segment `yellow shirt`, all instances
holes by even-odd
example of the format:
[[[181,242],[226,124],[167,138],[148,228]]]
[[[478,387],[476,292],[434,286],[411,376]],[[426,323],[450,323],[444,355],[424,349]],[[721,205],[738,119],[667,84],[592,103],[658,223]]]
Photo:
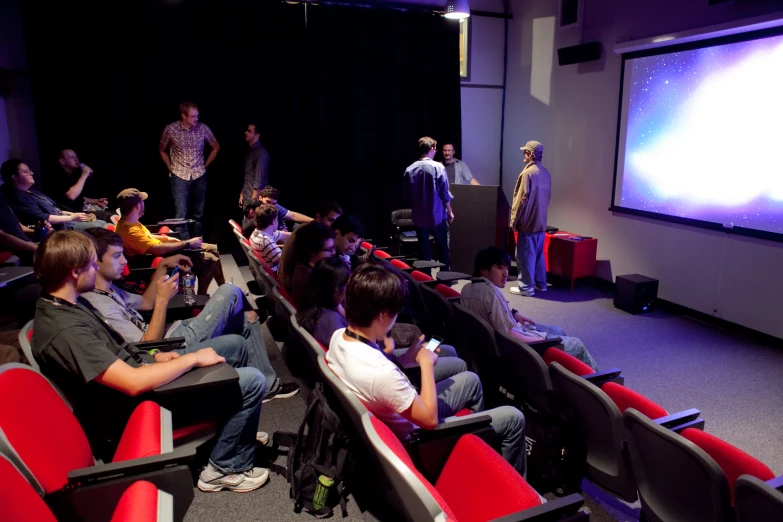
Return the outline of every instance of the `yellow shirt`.
[[[162,241],[154,237],[148,229],[144,225],[139,222],[130,224],[121,218],[117,223],[114,231],[122,237],[125,253],[131,255],[144,255],[151,247],[162,243]]]

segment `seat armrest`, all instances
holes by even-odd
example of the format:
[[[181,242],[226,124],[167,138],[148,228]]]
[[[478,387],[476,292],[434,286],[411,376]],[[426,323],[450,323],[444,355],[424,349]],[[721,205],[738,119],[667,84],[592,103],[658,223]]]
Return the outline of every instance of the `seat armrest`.
[[[129,346],[138,350],[147,352],[154,349],[157,349],[164,352],[185,348],[185,337],[175,337],[173,338],[150,341],[142,341],[133,343],[129,343]]]
[[[501,517],[493,520],[493,522],[519,522],[526,521],[553,522],[559,520],[568,515],[578,515],[578,511],[584,505],[584,498],[579,494],[575,493],[563,497],[554,499],[543,504],[512,514]],[[569,521],[584,520],[589,520],[587,513],[582,513],[583,517],[579,516],[572,518],[568,518]]]
[[[488,414],[476,417],[472,417],[468,419],[458,420],[438,424],[434,429],[430,430],[419,428],[411,431],[409,442],[413,444],[457,435],[462,435],[474,432],[491,424],[491,418]]]
[[[196,458],[196,448],[188,445],[183,445],[170,452],[134,460],[115,462],[74,470],[68,473],[68,482],[70,487],[81,486],[103,480],[116,478],[121,476],[136,475],[147,472],[161,469],[171,466],[190,462]]]
[[[774,489],[781,491],[783,491],[783,476],[779,476],[769,480],[765,483]]]
[[[704,429],[705,421],[701,418],[696,418],[696,419],[674,426],[667,428],[671,431],[676,433],[680,433],[688,428],[692,428],[702,430]]]
[[[436,261],[432,261],[412,259],[411,262],[407,263],[417,269],[427,269],[444,267],[445,264]]]
[[[612,368],[583,376],[581,377],[597,386],[599,386],[606,382],[614,382],[622,385],[624,382],[624,378],[621,374],[622,370],[618,368]]]
[[[701,411],[692,407],[691,409],[685,410],[679,412],[655,419],[653,421],[665,428],[671,428],[699,418]]]
[[[207,367],[195,368],[166,384],[153,390],[154,395],[158,396],[162,396],[205,387],[229,385],[238,381],[239,375],[235,369],[226,363],[220,363]]]
[[[537,352],[542,355],[546,349],[562,344],[562,337],[555,337],[550,339],[545,339],[538,341],[534,341],[527,344]]]
[[[449,302],[454,303],[459,303],[461,298],[460,296],[455,296],[457,297],[452,297],[446,298]]]
[[[465,273],[450,271],[439,271],[437,275],[436,274],[436,279],[441,282],[450,282],[460,280],[468,280],[473,279],[473,276]]]

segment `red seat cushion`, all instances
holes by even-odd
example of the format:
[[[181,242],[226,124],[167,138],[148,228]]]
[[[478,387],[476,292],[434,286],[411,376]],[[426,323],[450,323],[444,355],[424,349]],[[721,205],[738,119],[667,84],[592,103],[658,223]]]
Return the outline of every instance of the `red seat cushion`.
[[[548,349],[543,353],[543,358],[547,365],[557,361],[560,364],[566,369],[579,376],[582,376],[594,373],[593,369],[591,367],[572,356],[559,349],[553,347]]]
[[[68,482],[68,473],[74,470],[94,466],[94,459],[86,435],[68,406],[44,377],[30,368],[13,368],[0,371],[0,396],[14,399],[0,401],[0,425],[11,446],[36,478],[47,494],[62,489]]]
[[[153,484],[146,481],[137,481],[127,488],[121,497],[115,509],[111,522],[153,522],[158,520],[158,488]]]
[[[2,506],[3,520],[14,522],[56,522],[56,519],[42,499],[16,468],[5,458],[0,457],[0,506]]]
[[[361,243],[361,247],[366,250],[372,250],[373,246],[373,245],[368,242],[365,241]]]
[[[372,415],[371,420],[373,426],[381,439],[386,445],[413,473],[422,483],[448,517],[456,522],[456,518],[448,504],[439,492],[415,467],[410,457],[400,441],[392,431],[384,423]]]
[[[126,277],[128,277],[130,274],[130,269],[128,265],[127,264],[123,266],[123,269],[121,274],[123,278]]]
[[[470,409],[464,408],[456,413],[455,412],[455,417],[461,417],[472,414],[473,413],[469,410]]]
[[[159,228],[158,233],[159,234],[163,235],[171,233],[171,229],[167,226],[163,226]]]
[[[410,266],[398,259],[394,259],[390,261],[390,264],[396,268],[402,270],[406,270],[411,268]]]
[[[172,431],[172,438],[175,443],[180,440],[195,434],[203,432],[206,433],[216,430],[217,426],[217,421],[212,422],[204,422],[188,426],[186,426]]]
[[[115,232],[115,225],[113,224],[107,224],[106,227],[106,229],[112,232]]]
[[[682,436],[699,447],[712,457],[724,472],[731,492],[732,506],[734,502],[734,486],[738,477],[744,474],[749,474],[763,481],[770,480],[775,477],[774,473],[762,462],[732,445],[720,439],[701,430],[688,428],[681,432]]]
[[[156,268],[160,265],[164,258],[162,257],[155,257],[152,262],[151,265],[152,268]]]
[[[385,251],[377,250],[374,253],[375,256],[381,259],[388,259],[392,256]]]
[[[634,408],[651,419],[655,419],[667,416],[668,412],[664,408],[640,394],[622,385],[612,382],[608,382],[601,385],[601,389],[611,398],[622,414],[627,408]]]
[[[433,281],[434,279],[428,275],[421,272],[417,270],[411,271],[411,275],[416,281],[421,282],[426,282]]]
[[[457,297],[457,298],[461,296],[460,292],[450,287],[443,284],[438,284],[435,288],[436,291],[446,298],[453,298]]]
[[[161,454],[162,443],[161,424],[161,407],[152,401],[144,401],[135,408],[129,419],[114,455],[113,462],[129,460]]]
[[[436,487],[453,511],[460,522],[482,522],[518,512],[541,504],[541,500],[537,492],[523,479],[521,475],[493,449],[477,436],[468,434],[461,437],[452,451],[436,483]]]

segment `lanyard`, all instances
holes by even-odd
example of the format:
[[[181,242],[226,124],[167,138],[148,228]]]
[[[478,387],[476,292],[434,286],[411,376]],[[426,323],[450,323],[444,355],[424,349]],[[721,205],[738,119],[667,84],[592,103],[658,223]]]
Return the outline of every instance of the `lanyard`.
[[[355,332],[351,331],[346,327],[344,331],[346,336],[353,338],[377,350],[385,356],[388,360],[396,365],[401,369],[403,369],[396,360],[396,358],[393,353],[387,354],[378,344]]]
[[[143,332],[147,330],[147,325],[144,321],[142,316],[134,309],[122,300],[119,297],[116,292],[106,292],[95,287],[92,292],[109,297],[115,301],[119,305],[123,308],[130,321]]]

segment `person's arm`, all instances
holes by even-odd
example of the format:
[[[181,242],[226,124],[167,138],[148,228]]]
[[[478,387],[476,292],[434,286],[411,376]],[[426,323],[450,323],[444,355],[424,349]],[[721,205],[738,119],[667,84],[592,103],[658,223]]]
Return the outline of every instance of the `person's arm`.
[[[421,348],[420,342],[416,358],[421,370],[421,391],[415,398],[410,407],[401,413],[403,417],[424,429],[434,429],[438,424],[438,416],[437,393],[434,375],[434,366],[437,361],[437,355],[433,352]],[[409,351],[414,349],[412,346]]]
[[[513,316],[516,321],[522,324],[527,323],[533,324],[533,325],[537,324],[533,320],[522,315],[518,312],[516,312]]]
[[[192,261],[189,257],[182,255],[174,255],[165,258],[158,266],[151,279],[149,285],[142,296],[142,302],[137,310],[145,311],[154,310],[156,303],[156,296],[158,283],[166,274],[169,269],[179,266],[180,270],[184,271],[192,269]]]
[[[255,166],[255,175],[251,199],[256,199],[265,184],[268,177],[269,155],[262,151]]]
[[[512,336],[517,338],[526,343],[541,341],[542,339],[541,337],[532,335],[528,335],[519,331],[515,329],[509,329],[508,332]]]
[[[225,361],[224,357],[218,356],[212,348],[205,348],[193,353],[187,354],[170,360],[170,361],[151,364],[135,368],[118,359],[94,379],[98,383],[107,386],[131,396],[137,396],[169,383],[193,368],[211,366]]]
[[[437,170],[436,177],[436,187],[438,194],[438,196],[441,200],[443,205],[447,211],[448,221],[449,223],[453,222],[455,217],[450,203],[454,196],[450,193],[449,186],[449,182],[444,169],[441,165]]]
[[[82,172],[75,184],[71,186],[65,194],[65,195],[69,200],[74,201],[80,195],[84,188],[84,185],[86,181],[93,172],[91,168],[87,166],[82,168]],[[89,198],[85,198],[86,201]]]
[[[210,143],[211,151],[205,162],[205,168],[208,168],[210,164],[214,161],[218,153],[220,146],[216,139]]]
[[[182,250],[186,248],[200,248],[202,244],[203,239],[199,237],[197,238],[192,238],[186,241],[175,240],[173,241],[170,239],[162,243],[156,244],[149,247],[146,253],[155,256],[165,256]]]
[[[168,126],[164,130],[160,141],[159,148],[159,153],[163,161],[167,168],[169,175],[171,174],[171,160],[169,155],[167,152],[170,144],[171,138],[170,132]]]
[[[168,304],[172,297],[177,294],[179,286],[179,274],[175,274],[172,278],[167,275],[152,279],[155,286],[155,298],[152,315],[146,331],[140,341],[154,341],[164,339],[166,318]]]
[[[0,250],[13,252],[13,254],[26,253],[35,253],[37,249],[37,245],[31,242],[25,241],[13,235],[0,231]]]
[[[294,211],[290,211],[286,214],[285,219],[293,221],[297,223],[308,223],[314,220],[313,218],[303,214]]]

